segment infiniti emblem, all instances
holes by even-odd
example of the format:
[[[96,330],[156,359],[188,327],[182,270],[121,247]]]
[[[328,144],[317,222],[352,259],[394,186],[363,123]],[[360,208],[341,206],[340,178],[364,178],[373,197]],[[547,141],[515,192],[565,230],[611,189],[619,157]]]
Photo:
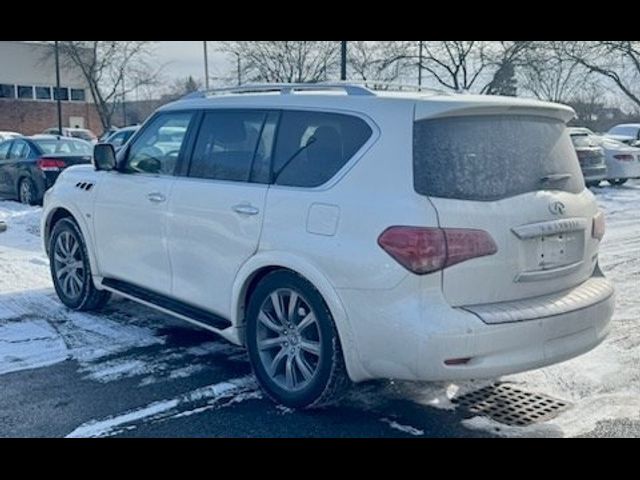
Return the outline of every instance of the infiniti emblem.
[[[556,215],[563,215],[565,212],[566,208],[564,204],[563,203],[559,201],[555,201],[549,205],[549,208],[550,212]]]

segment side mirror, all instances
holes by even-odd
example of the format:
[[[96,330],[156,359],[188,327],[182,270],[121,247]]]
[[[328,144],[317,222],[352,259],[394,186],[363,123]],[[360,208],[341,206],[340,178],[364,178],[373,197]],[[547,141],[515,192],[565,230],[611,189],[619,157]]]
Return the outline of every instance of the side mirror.
[[[93,160],[95,169],[99,171],[101,170],[108,171],[114,170],[116,167],[116,157],[114,147],[110,144],[96,144],[94,148]]]

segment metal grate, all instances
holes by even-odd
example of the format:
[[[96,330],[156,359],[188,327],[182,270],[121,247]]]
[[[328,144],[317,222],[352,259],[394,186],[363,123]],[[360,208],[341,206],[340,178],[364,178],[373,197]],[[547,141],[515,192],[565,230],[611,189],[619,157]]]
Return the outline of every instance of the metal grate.
[[[504,383],[497,383],[462,395],[451,399],[452,403],[458,405],[470,413],[478,415],[483,415],[503,424],[511,426],[525,426],[551,419],[570,406],[570,403],[541,394],[524,391]]]

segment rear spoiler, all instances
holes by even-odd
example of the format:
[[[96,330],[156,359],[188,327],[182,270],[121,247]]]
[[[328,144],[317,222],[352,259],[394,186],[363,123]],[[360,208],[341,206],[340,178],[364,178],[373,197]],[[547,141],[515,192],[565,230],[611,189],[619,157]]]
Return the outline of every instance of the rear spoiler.
[[[515,99],[508,100],[503,97],[484,96],[481,100],[477,102],[454,100],[450,98],[434,99],[433,97],[427,101],[417,101],[415,107],[415,120],[429,119],[455,116],[486,115],[531,115],[557,119],[566,123],[576,117],[576,113],[571,107],[561,104],[531,100]]]

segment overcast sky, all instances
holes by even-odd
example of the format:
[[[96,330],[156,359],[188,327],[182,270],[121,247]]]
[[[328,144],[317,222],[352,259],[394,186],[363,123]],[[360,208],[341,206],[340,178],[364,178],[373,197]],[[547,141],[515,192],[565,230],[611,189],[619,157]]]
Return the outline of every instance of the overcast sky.
[[[165,77],[169,80],[186,77],[190,75],[198,80],[203,81],[204,77],[204,55],[203,42],[199,41],[161,41],[156,44],[154,48],[154,57],[159,65],[165,65],[162,72]],[[211,79],[226,74],[230,71],[230,65],[226,55],[216,50],[218,46],[217,42],[210,41],[208,44],[209,72]],[[211,84],[216,84],[213,80]]]

